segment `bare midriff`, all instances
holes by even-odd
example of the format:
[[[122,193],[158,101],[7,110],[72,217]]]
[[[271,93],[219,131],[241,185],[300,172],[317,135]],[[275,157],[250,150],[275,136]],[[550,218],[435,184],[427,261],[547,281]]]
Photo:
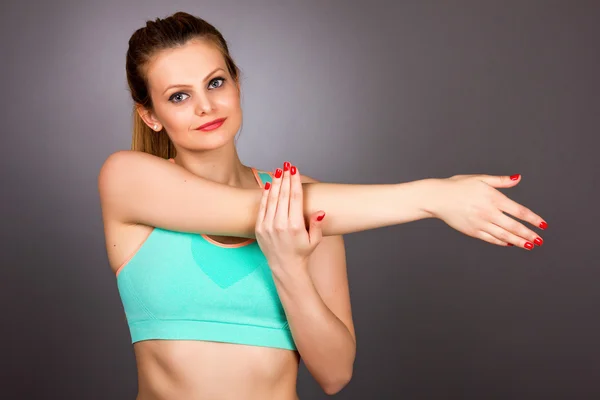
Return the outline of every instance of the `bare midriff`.
[[[138,373],[138,394],[136,400],[265,400],[269,399],[286,400],[298,400],[296,388],[299,360],[298,352],[283,349],[225,343],[200,341],[149,340],[134,343],[134,348]]]

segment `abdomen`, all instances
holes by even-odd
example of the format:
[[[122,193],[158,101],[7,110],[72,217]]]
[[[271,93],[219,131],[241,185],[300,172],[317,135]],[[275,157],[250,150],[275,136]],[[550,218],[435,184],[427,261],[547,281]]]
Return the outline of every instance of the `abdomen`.
[[[296,351],[275,348],[203,341],[150,340],[138,342],[134,344],[138,372],[139,400],[162,399],[195,399],[202,400],[257,399],[275,398],[283,400],[297,400],[296,387],[299,357]]]

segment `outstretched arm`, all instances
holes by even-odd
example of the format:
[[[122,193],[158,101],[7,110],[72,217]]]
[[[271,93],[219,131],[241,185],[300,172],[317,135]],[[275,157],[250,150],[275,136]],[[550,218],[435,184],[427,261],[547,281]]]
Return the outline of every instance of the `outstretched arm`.
[[[323,236],[341,235],[433,217],[441,219],[453,228],[467,235],[498,245],[512,244],[531,250],[534,243],[541,245],[543,240],[533,231],[504,213],[511,215],[544,229],[548,226],[541,217],[522,205],[516,203],[494,188],[508,188],[520,183],[520,175],[513,180],[507,176],[469,175],[457,175],[444,179],[430,178],[403,183],[366,185],[326,183],[303,183],[305,223],[314,212],[324,209],[328,216],[322,227]],[[262,194],[262,189],[241,189],[203,179],[180,167],[156,156],[134,151],[122,151],[113,154],[105,162],[100,172],[98,182],[103,215],[104,219],[125,223],[140,224],[176,231],[255,238],[255,222]]]
[[[132,151],[122,151],[113,154],[106,160],[100,172],[98,183],[103,213],[123,223],[137,223],[177,231],[241,237],[255,237],[256,217],[263,189],[240,189],[201,178],[179,166],[157,157],[145,153]],[[432,216],[426,209],[427,200],[434,194],[435,179],[396,184],[363,185],[326,183],[304,183],[304,218],[319,210],[327,210],[327,221],[323,226],[323,234],[327,236],[344,234],[407,222]]]

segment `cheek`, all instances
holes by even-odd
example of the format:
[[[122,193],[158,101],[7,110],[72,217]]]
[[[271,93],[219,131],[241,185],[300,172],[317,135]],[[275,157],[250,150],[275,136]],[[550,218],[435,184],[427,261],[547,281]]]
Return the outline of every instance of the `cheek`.
[[[188,130],[189,126],[195,117],[194,108],[191,104],[187,104],[177,107],[172,107],[169,111],[165,116],[165,125],[169,126],[172,131],[177,131]]]
[[[224,93],[219,97],[217,101],[220,108],[225,108],[231,111],[237,111],[240,106],[240,101],[239,96],[236,90],[232,89]]]

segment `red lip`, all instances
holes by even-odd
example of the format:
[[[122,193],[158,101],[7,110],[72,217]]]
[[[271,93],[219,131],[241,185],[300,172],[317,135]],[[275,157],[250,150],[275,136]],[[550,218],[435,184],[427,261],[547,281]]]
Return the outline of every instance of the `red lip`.
[[[217,119],[202,125],[194,129],[199,130],[200,130],[211,125],[222,123],[226,118],[221,118]]]

